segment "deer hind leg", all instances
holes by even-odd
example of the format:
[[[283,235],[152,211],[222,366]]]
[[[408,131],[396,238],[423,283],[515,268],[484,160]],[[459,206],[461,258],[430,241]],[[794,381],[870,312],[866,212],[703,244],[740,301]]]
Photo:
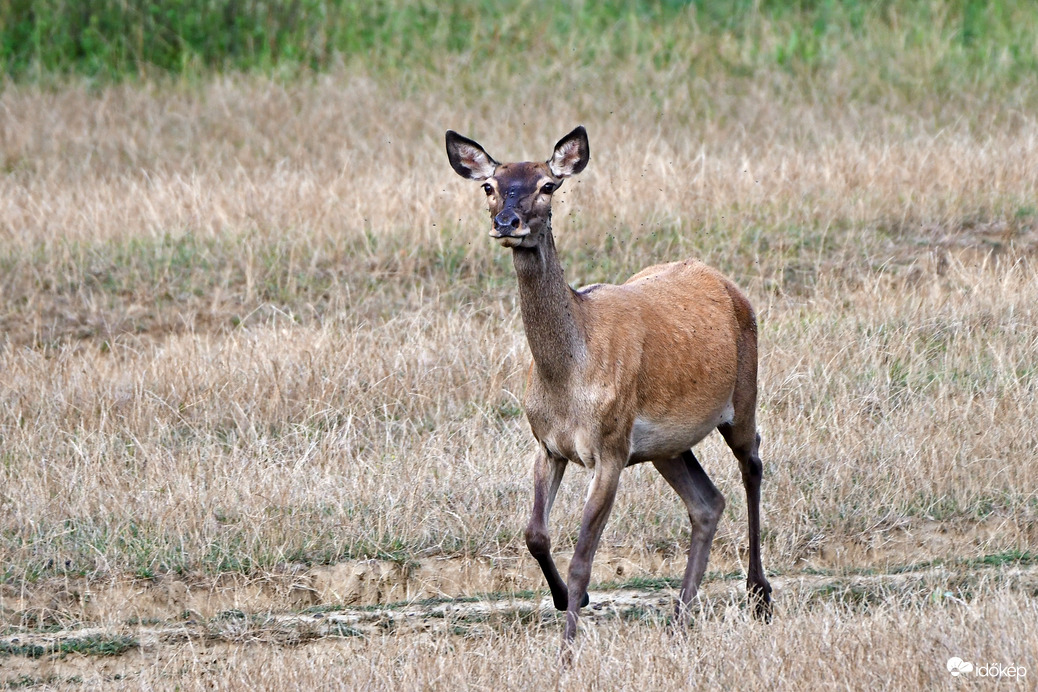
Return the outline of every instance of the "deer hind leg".
[[[743,424],[721,425],[718,429],[739,462],[747,500],[748,530],[749,547],[748,551],[747,592],[754,616],[765,621],[770,621],[772,609],[771,604],[771,595],[772,589],[765,576],[761,560],[760,541],[760,489],[762,478],[762,463],[758,453],[761,437],[756,431],[753,417],[749,417],[748,421],[744,420]]]
[[[725,506],[725,499],[709,478],[691,451],[686,451],[681,456],[665,461],[653,462],[654,466],[681,498],[687,509],[692,526],[692,533],[687,563],[676,609],[676,620],[679,625],[687,625],[690,618],[690,604],[697,592],[707,566],[711,544],[719,521]]]
[[[567,461],[551,457],[542,447],[536,454],[534,462],[534,504],[530,520],[525,532],[525,539],[531,555],[536,559],[548,583],[555,608],[561,611],[566,611],[568,603],[567,588],[551,556],[551,544],[548,529],[548,518],[566,468]],[[587,605],[586,596],[582,605]]]

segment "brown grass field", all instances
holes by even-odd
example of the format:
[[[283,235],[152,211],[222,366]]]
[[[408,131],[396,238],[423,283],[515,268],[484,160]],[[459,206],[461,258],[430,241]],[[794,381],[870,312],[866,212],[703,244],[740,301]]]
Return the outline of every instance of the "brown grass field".
[[[545,66],[536,79],[480,89],[462,64],[437,75],[393,81],[348,68],[291,81],[229,75],[192,82],[95,87],[73,81],[58,88],[8,85],[0,94],[0,676],[5,684],[116,689],[357,688],[398,689],[884,689],[1031,688],[1038,673],[1038,422],[1038,126],[1033,75],[1014,89],[946,92],[851,79],[838,70],[806,81],[778,70],[749,79],[695,80],[665,70],[644,75]],[[546,158],[555,140],[579,123],[591,133],[591,165],[556,196],[555,233],[571,283],[619,282],[648,264],[695,255],[730,274],[756,305],[760,324],[764,561],[777,592],[774,623],[755,623],[744,608],[745,505],[736,463],[717,435],[696,451],[727,501],[693,628],[675,633],[667,625],[686,548],[688,521],[677,498],[650,466],[626,471],[592,579],[592,600],[571,669],[557,665],[561,626],[521,537],[530,503],[530,435],[520,407],[527,358],[509,256],[491,240],[481,191],[451,172],[442,145],[447,127],[476,138],[498,159]],[[588,474],[570,471],[552,517],[553,541],[562,558],[573,547]],[[951,658],[1027,669],[1023,678],[956,680],[944,665]]]

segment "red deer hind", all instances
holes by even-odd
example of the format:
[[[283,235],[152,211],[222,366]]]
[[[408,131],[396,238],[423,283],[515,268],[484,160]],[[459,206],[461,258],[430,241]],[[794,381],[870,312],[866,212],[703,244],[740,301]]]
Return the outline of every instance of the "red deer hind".
[[[551,197],[567,178],[582,172],[590,159],[586,130],[579,126],[558,142],[548,162],[497,163],[477,142],[447,130],[446,147],[451,166],[460,176],[483,183],[492,221],[490,236],[512,251],[524,328],[532,355],[524,408],[538,445],[534,457],[534,494],[532,515],[525,532],[527,546],[545,574],[556,609],[566,611],[564,642],[575,638],[580,607],[587,605],[592,561],[615,498],[622,469],[649,460],[685,503],[691,522],[691,544],[676,611],[677,623],[687,624],[693,599],[706,569],[710,546],[726,502],[693,455],[692,448],[716,427],[739,462],[747,499],[749,547],[748,594],[755,616],[770,618],[770,587],[761,564],[759,514],[762,468],[755,418],[757,391],[757,328],[753,308],[737,287],[717,271],[693,259],[648,267],[621,285],[599,284],[575,291],[566,283],[551,231]],[[571,461],[594,471],[566,584],[551,557],[547,519],[565,470]]]

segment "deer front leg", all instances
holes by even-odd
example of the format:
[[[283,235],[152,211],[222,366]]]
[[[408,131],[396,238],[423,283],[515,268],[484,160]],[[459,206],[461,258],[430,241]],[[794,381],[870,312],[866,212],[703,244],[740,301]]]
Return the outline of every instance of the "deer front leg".
[[[564,642],[571,642],[575,636],[580,607],[588,603],[587,589],[589,584],[593,559],[602,533],[614,502],[620,475],[626,458],[618,456],[598,459],[588,498],[584,507],[581,526],[577,544],[569,570],[568,606],[564,636]]]
[[[548,518],[565,470],[567,461],[551,457],[542,446],[535,454],[534,463],[534,502],[531,517],[525,532],[525,539],[531,555],[535,558],[547,580],[555,608],[561,611],[567,610],[567,588],[551,556],[550,549],[551,544],[548,529]]]

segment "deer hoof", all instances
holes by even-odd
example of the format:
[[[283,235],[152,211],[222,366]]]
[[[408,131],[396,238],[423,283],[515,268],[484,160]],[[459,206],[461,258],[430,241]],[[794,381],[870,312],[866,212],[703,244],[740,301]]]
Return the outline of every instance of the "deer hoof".
[[[749,604],[754,618],[769,624],[772,619],[772,611],[771,590],[770,585],[753,584],[749,586],[748,591]]]

